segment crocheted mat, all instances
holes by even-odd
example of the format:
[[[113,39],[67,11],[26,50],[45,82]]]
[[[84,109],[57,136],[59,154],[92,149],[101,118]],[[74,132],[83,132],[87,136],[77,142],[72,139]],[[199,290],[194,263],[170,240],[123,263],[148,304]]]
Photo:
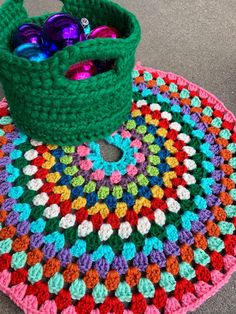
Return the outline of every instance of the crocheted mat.
[[[106,161],[101,154],[99,144],[92,142],[76,147],[59,147],[55,145],[46,145],[31,139],[17,130],[12,122],[5,99],[0,104],[0,170],[0,289],[28,314],[46,313],[55,314],[105,314],[109,313],[126,314],[180,314],[195,309],[222,287],[236,269],[236,188],[236,127],[235,118],[218,99],[201,88],[176,75],[138,66],[133,72],[133,102],[130,116],[119,130],[106,139],[107,143],[115,146],[123,152],[119,161]]]

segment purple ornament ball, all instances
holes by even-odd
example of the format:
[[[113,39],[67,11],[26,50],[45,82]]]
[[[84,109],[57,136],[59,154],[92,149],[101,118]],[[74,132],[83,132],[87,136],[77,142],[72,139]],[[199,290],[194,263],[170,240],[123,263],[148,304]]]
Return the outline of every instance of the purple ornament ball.
[[[62,13],[58,13],[51,16],[45,21],[43,29],[45,40],[54,43],[58,49],[62,49],[67,46],[75,44],[76,42],[84,40],[85,36],[82,27],[75,18],[68,14]]]
[[[102,38],[113,38],[115,39],[120,37],[119,31],[115,28],[104,25],[103,26],[99,26],[93,29],[89,35],[88,37],[89,39]]]
[[[65,75],[68,79],[73,80],[83,80],[88,78],[97,74],[96,66],[95,65],[93,61],[89,60],[87,61],[85,61],[72,65],[66,73]]]
[[[30,44],[36,44],[40,46],[42,46],[43,42],[42,35],[42,29],[41,27],[37,25],[32,23],[27,23],[29,24],[23,24],[17,28],[17,30],[13,33],[12,40],[12,45],[13,49],[23,44],[29,43]]]

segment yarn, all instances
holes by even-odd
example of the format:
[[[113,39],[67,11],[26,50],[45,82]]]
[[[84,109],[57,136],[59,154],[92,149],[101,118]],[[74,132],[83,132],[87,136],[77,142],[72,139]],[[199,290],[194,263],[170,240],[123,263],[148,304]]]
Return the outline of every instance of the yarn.
[[[177,76],[159,71],[137,67],[133,72],[133,101],[130,114],[120,128],[104,140],[109,144],[116,146],[122,153],[119,161],[106,161],[100,152],[100,145],[94,142],[84,143],[79,146],[67,146],[49,145],[33,140],[19,131],[12,121],[6,99],[0,103],[1,147],[0,163],[1,167],[0,178],[0,289],[9,295],[21,308],[30,313],[45,312],[46,307],[57,313],[129,313],[138,314],[167,312],[184,313],[197,307],[221,287],[236,267],[235,252],[236,241],[235,172],[235,120],[215,97]]]
[[[115,131],[127,118],[132,102],[132,83],[131,74],[135,61],[135,52],[140,39],[140,26],[134,15],[113,2],[105,0],[87,0],[83,1],[73,0],[62,0],[64,5],[62,11],[70,14],[75,18],[85,16],[96,25],[111,25],[121,31],[122,37],[115,40],[111,38],[100,38],[79,42],[60,51],[38,64],[11,54],[10,43],[11,35],[19,25],[30,22],[42,26],[49,14],[38,17],[29,18],[23,6],[23,0],[6,0],[0,9],[0,24],[2,31],[0,35],[0,77],[10,108],[12,117],[17,126],[30,137],[48,143],[60,145],[76,145],[86,142],[103,138]],[[114,68],[106,72],[82,81],[74,81],[67,78],[65,74],[72,65],[87,60],[114,60]],[[1,120],[7,124],[7,117]]]

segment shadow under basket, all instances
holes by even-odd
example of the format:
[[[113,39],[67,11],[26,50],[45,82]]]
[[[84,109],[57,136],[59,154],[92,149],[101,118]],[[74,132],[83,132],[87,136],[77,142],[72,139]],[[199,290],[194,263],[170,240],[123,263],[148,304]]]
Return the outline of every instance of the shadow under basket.
[[[77,145],[81,143],[103,138],[115,131],[127,118],[130,111],[132,99],[132,84],[131,73],[134,66],[136,49],[140,39],[141,30],[138,21],[134,15],[118,5],[108,0],[63,0],[63,5],[62,11],[68,13],[77,18],[86,17],[96,25],[107,25],[115,27],[120,31],[122,38],[115,39],[103,38],[81,42],[57,52],[51,57],[39,63],[33,62],[13,55],[10,45],[12,32],[21,24],[31,22],[43,25],[49,14],[38,17],[29,18],[23,4],[24,0],[7,0],[0,9],[0,77],[13,119],[18,128],[32,138],[51,144],[66,145]],[[115,67],[109,71],[81,81],[70,80],[65,77],[65,73],[71,65],[89,59],[115,60]]]

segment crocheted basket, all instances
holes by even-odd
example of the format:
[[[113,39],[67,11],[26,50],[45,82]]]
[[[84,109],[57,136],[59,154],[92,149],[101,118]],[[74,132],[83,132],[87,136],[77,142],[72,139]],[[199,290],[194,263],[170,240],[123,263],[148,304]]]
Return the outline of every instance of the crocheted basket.
[[[67,12],[76,17],[81,17],[85,16],[97,25],[106,24],[118,28],[122,35],[120,39],[103,38],[81,42],[57,52],[55,55],[39,63],[32,62],[26,59],[13,55],[10,48],[10,40],[12,32],[21,24],[27,22],[32,22],[42,25],[48,16],[48,14],[38,17],[29,18],[23,4],[24,0],[7,0],[0,9],[0,76],[15,124],[29,136],[47,143],[74,145],[84,142],[102,138],[110,134],[119,127],[126,118],[130,110],[132,97],[132,86],[131,73],[135,60],[135,53],[141,33],[139,24],[135,16],[118,5],[108,0],[61,0],[64,4],[62,11]],[[82,81],[72,81],[67,79],[64,74],[72,64],[89,59],[115,59],[114,69]]]

